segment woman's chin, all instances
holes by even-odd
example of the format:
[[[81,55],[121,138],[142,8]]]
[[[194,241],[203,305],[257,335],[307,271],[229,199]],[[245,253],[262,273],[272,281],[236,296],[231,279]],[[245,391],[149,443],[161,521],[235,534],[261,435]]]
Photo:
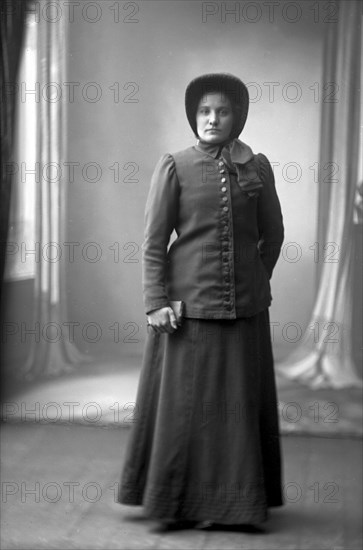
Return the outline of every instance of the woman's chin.
[[[223,140],[220,135],[216,134],[209,134],[211,135],[206,135],[200,138],[204,143],[213,144],[217,145],[224,142],[225,141],[224,137]]]

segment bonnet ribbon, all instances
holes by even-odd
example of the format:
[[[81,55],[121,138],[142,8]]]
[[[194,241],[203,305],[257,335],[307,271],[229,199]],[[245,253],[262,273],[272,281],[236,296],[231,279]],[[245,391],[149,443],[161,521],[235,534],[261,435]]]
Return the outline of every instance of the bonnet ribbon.
[[[237,182],[242,191],[248,192],[249,196],[257,195],[260,188],[263,187],[263,183],[261,179],[259,165],[255,158],[251,148],[246,144],[235,138],[225,146],[223,148],[221,152],[222,157],[229,170],[233,173],[237,174]]]

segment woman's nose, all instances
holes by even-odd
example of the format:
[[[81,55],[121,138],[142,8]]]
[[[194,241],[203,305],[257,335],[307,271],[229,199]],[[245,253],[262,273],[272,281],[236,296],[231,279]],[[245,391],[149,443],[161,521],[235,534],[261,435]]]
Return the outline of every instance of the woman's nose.
[[[215,125],[218,124],[218,118],[217,113],[211,112],[209,117],[209,121],[211,125]]]

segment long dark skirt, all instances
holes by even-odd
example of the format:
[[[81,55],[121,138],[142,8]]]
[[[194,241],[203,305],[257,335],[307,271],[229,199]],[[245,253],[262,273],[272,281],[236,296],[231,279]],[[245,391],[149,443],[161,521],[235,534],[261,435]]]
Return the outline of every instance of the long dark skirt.
[[[137,397],[135,418],[122,475],[118,497],[120,503],[131,505],[143,505],[148,517],[163,519],[208,520],[223,524],[258,523],[266,519],[268,507],[282,505],[280,453],[276,395],[268,311],[258,315],[233,321],[219,320],[184,319],[183,325],[172,334],[157,334],[149,329]]]

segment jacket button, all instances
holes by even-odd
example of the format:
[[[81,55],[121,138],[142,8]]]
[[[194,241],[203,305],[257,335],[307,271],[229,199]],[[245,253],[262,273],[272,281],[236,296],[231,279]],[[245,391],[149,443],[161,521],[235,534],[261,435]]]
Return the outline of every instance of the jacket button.
[[[223,211],[228,212],[229,208],[226,206],[224,206],[223,209]]]
[[[225,171],[226,170],[222,169],[221,168],[220,173],[225,173]]]
[[[222,197],[222,201],[226,202],[227,200],[228,202],[228,197],[224,196]]]
[[[223,177],[221,180],[222,183],[225,183],[226,182],[226,178]]]
[[[227,190],[227,189],[224,185],[221,189],[222,192],[226,192]]]
[[[229,276],[225,276],[224,279],[225,282],[228,283],[230,282],[230,277]]]
[[[218,166],[223,167],[224,165],[225,164],[221,161],[219,161],[218,164]]]

